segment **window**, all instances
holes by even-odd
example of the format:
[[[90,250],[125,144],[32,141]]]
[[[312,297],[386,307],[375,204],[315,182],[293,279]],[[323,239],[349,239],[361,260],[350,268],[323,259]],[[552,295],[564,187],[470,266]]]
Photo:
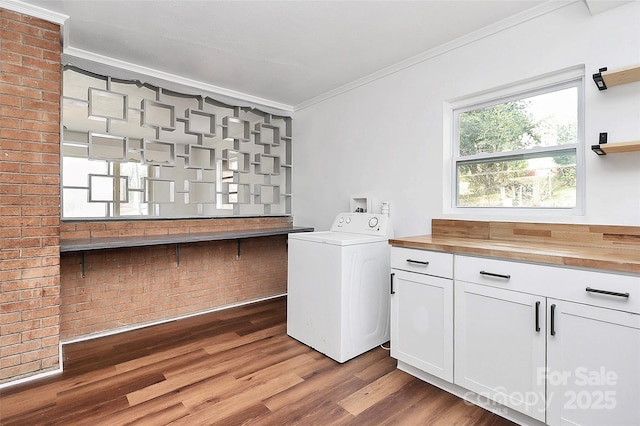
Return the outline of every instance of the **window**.
[[[581,207],[582,166],[581,138],[582,130],[582,78],[558,84],[551,85],[493,99],[453,108],[453,149],[452,204],[454,208],[532,209],[575,210]]]

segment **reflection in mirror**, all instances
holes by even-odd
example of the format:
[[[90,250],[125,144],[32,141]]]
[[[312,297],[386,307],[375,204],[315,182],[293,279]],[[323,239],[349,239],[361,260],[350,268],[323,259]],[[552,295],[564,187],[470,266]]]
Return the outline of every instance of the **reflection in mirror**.
[[[89,159],[94,160],[121,161],[127,161],[128,143],[128,138],[126,137],[104,134],[100,134],[89,132]]]
[[[101,175],[89,174],[89,202],[113,202],[117,201],[127,203],[128,201],[128,191],[127,178],[105,175]]]
[[[206,147],[195,145],[187,146],[188,150],[188,166],[186,166],[190,168],[203,169],[215,169],[215,148]]]
[[[188,193],[189,197],[188,199],[188,203],[195,204],[206,204],[215,203],[215,182],[194,181],[190,181],[188,184]]]
[[[170,180],[146,178],[145,180],[146,194],[146,203],[174,203],[175,186],[175,182]]]
[[[145,164],[175,166],[175,144],[170,142],[152,141],[145,139],[143,141],[144,146],[142,158]]]

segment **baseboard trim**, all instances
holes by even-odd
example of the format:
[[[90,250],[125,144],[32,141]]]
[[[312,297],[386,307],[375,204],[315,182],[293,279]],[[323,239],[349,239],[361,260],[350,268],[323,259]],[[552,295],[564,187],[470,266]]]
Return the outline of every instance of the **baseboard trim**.
[[[284,293],[250,300],[217,307],[204,311],[152,322],[128,327],[120,329],[110,330],[96,334],[89,335],[66,341],[59,342],[59,355],[60,365],[58,369],[42,373],[12,381],[0,384],[0,389],[3,389],[32,381],[41,379],[62,373],[64,369],[63,350],[63,345],[87,341],[100,338],[145,328],[166,323],[210,313],[229,309],[282,297],[287,295],[287,293]]]
[[[179,320],[229,309],[276,298],[286,296],[287,293],[282,293],[277,295],[269,296],[262,298],[250,300],[212,308],[212,309],[165,319],[142,324],[134,325],[122,328],[114,329],[94,334],[79,337],[74,339],[61,342],[61,345],[76,343],[95,339],[127,332],[162,324]]]

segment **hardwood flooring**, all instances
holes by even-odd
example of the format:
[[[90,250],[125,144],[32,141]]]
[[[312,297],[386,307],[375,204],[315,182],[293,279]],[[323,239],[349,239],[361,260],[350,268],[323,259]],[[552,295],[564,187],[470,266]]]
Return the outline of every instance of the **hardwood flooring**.
[[[512,423],[417,379],[395,368],[396,362],[385,349],[377,348],[343,364],[331,360],[286,335],[286,299],[279,298],[70,345],[64,347],[65,371],[59,375],[3,389],[0,395],[0,424],[5,425],[190,425],[489,425],[500,426]]]

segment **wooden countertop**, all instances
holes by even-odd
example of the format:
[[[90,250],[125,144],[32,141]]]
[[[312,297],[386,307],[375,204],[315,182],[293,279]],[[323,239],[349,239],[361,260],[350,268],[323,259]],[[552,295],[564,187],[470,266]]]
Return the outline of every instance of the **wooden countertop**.
[[[504,236],[492,238],[491,231],[484,235],[461,235],[460,228],[455,221],[440,221],[436,224],[434,219],[434,235],[429,235],[390,239],[391,246],[410,248],[433,250],[459,254],[477,255],[508,260],[515,260],[566,266],[579,267],[640,274],[640,243],[635,241],[636,229],[624,236],[629,238],[616,237],[616,242],[605,244],[589,243],[571,240],[568,236],[573,235],[566,230],[582,225],[562,225],[564,240],[548,238],[549,241],[534,241],[526,237],[532,235],[531,229],[538,229],[532,224],[527,225],[528,232],[523,232],[523,237],[518,240],[508,240]],[[543,225],[539,229],[559,227],[560,225]],[[480,222],[473,222],[473,229],[478,230]],[[462,221],[467,228],[471,229],[469,221]],[[501,230],[505,230],[505,223],[500,223]],[[625,243],[616,245],[621,239]],[[521,223],[515,226],[523,228]],[[511,229],[512,234],[519,234]],[[596,234],[592,229],[590,234]],[[605,229],[611,230],[612,226]]]

